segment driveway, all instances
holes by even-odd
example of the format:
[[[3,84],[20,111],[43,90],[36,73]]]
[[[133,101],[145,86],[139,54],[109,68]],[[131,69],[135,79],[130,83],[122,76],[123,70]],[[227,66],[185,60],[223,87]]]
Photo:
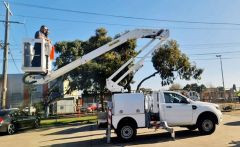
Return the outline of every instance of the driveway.
[[[76,123],[65,126],[54,127],[50,128],[44,128],[33,130],[22,131],[14,135],[0,135],[0,147],[12,147],[16,146],[21,147],[39,147],[37,146],[46,147],[50,146],[57,147],[72,147],[79,146],[77,147],[98,146],[177,146],[190,146],[197,147],[195,146],[203,147],[212,146],[210,147],[240,146],[240,115],[236,114],[224,114],[224,120],[219,127],[218,125],[215,132],[213,135],[203,136],[197,131],[189,131],[184,128],[175,127],[176,135],[176,140],[174,141],[171,139],[170,134],[163,130],[159,130],[155,131],[152,129],[139,129],[138,134],[136,138],[133,142],[127,143],[123,143],[119,142],[114,133],[112,133],[112,140],[111,144],[107,144],[105,136],[105,130],[98,130],[95,124],[81,125]]]

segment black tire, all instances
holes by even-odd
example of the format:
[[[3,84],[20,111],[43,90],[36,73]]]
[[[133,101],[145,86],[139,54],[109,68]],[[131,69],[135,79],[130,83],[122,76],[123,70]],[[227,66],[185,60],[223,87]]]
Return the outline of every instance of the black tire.
[[[10,135],[14,134],[16,131],[15,125],[11,123],[7,126],[7,134]]]
[[[196,128],[197,130],[197,126],[195,125],[191,125],[193,126],[187,126],[186,128],[191,131],[195,130]]]
[[[216,125],[213,119],[211,118],[205,117],[207,118],[203,118],[199,119],[198,124],[198,128],[201,133],[205,135],[209,135],[213,133],[215,131]]]
[[[40,127],[40,120],[39,119],[35,119],[33,127],[34,128],[36,129]]]
[[[120,124],[116,131],[118,137],[122,140],[126,142],[133,140],[136,136],[137,130],[136,132],[136,127],[130,124],[126,123],[122,124]]]

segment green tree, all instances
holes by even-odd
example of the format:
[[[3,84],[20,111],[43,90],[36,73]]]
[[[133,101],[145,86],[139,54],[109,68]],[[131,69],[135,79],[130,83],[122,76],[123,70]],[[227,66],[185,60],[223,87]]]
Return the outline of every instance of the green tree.
[[[63,80],[70,80],[68,93],[74,90],[82,90],[87,91],[89,90],[98,92],[101,96],[101,100],[103,101],[104,93],[107,92],[106,85],[106,79],[111,75],[123,64],[132,57],[136,55],[135,49],[136,45],[136,40],[128,40],[127,42],[104,54],[90,61],[86,64],[82,65],[65,75]],[[86,41],[82,41],[78,40],[71,42],[64,41],[56,43],[55,48],[56,46],[56,51],[59,55],[56,62],[57,69],[69,63],[86,54],[111,41],[113,41],[111,37],[107,36],[107,30],[103,28],[100,28],[96,30],[95,34]],[[120,84],[126,87],[130,90],[129,84],[132,80],[133,75],[129,74]],[[115,80],[129,68],[125,68],[120,74],[116,76]],[[117,38],[118,36],[114,37]]]
[[[179,46],[175,40],[171,40],[169,41],[168,41],[164,44],[157,50],[153,53],[152,62],[156,72],[145,78],[140,82],[137,88],[137,90],[138,90],[143,82],[148,79],[155,76],[157,74],[159,74],[162,80],[161,84],[164,85],[162,86],[172,84],[173,82],[176,78],[178,75],[181,79],[190,80],[191,78],[196,79],[200,79],[200,75],[202,74],[203,70],[196,67],[196,65],[192,65],[190,62],[188,57],[180,51]]]
[[[219,90],[217,91],[224,91],[224,87],[220,86],[216,88]]]
[[[182,89],[189,91],[195,91],[199,93],[200,93],[207,88],[206,87],[204,84],[199,85],[196,83],[192,83],[194,84],[188,84]]]
[[[153,90],[150,88],[139,88],[141,89],[139,90],[145,94],[150,94]]]
[[[178,90],[182,89],[181,85],[176,83],[177,84],[172,84],[169,88],[169,90]]]
[[[37,102],[39,103],[34,103],[33,105],[36,109],[36,115],[41,115],[41,113],[43,113],[45,109],[44,108],[44,103],[42,102]]]

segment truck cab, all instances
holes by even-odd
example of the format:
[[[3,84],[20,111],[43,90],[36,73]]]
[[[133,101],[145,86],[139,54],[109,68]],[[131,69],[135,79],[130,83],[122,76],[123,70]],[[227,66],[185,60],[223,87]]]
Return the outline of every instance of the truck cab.
[[[157,94],[161,94],[163,99],[161,100],[164,101],[160,103],[160,111],[162,108],[163,115],[160,115],[161,119],[168,122],[168,125],[173,126],[177,126],[184,125],[182,126],[192,125],[196,125],[198,122],[200,118],[198,117],[207,116],[205,117],[212,116],[213,119],[214,117],[214,122],[217,124],[221,121],[222,117],[221,110],[220,112],[219,107],[217,104],[202,102],[198,101],[194,101],[184,96],[179,93],[172,91],[162,91],[164,92],[160,92]]]

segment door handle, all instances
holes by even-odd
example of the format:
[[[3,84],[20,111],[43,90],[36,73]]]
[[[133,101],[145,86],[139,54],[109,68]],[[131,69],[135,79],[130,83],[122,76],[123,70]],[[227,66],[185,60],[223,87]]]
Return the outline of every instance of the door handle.
[[[197,107],[196,105],[192,105],[192,109],[194,110],[198,108]]]
[[[166,108],[172,108],[172,106],[166,106]]]

